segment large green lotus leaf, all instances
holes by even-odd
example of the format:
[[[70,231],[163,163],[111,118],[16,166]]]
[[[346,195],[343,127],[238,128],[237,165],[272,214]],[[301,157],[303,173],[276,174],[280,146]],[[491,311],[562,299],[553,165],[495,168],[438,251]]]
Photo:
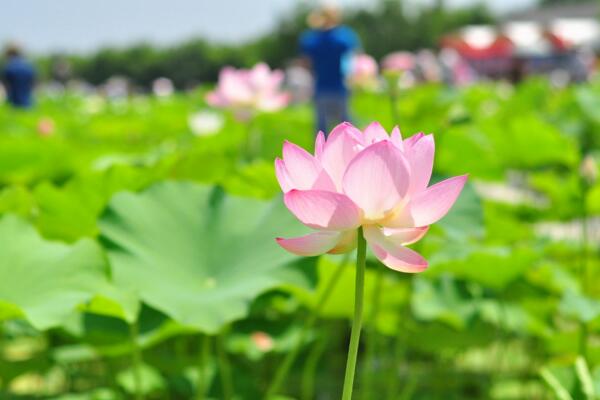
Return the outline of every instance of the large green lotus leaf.
[[[600,300],[599,300],[582,295],[572,291],[566,291],[562,299],[559,307],[561,312],[575,318],[581,322],[588,323],[600,316]]]
[[[0,191],[0,214],[8,213],[17,214],[23,217],[27,217],[31,212],[34,207],[34,201],[33,196],[26,187],[18,185],[12,185],[14,186],[9,186]]]
[[[209,333],[215,333],[226,324],[247,314],[248,303],[264,291],[285,284],[308,285],[307,268],[298,258],[282,250],[273,239],[277,236],[289,236],[301,234],[304,229],[285,208],[280,199],[270,202],[224,195],[220,189],[182,182],[163,182],[155,185],[140,194],[124,192],[114,196],[99,223],[102,239],[107,249],[116,284],[138,294],[140,299],[179,322]]]
[[[598,110],[600,106],[600,95],[594,92],[591,88],[587,87],[582,87],[577,90],[575,97],[577,105],[579,106],[584,116],[592,122],[596,124],[600,124],[600,117],[598,114]]]
[[[425,274],[429,276],[434,276],[450,272],[455,276],[475,282],[479,283],[489,288],[497,290],[502,290],[519,278],[538,261],[539,256],[535,250],[526,248],[488,247],[482,247],[479,249],[469,254],[467,258],[461,260],[457,260],[440,263],[435,265],[435,268],[430,268]]]
[[[21,314],[36,328],[44,329],[59,325],[79,305],[87,301],[106,284],[106,266],[101,249],[96,243],[90,240],[82,240],[73,245],[47,241],[41,238],[32,226],[18,217],[7,215],[0,220],[0,292],[0,315],[15,317]]]
[[[444,322],[456,329],[464,329],[476,311],[476,303],[465,297],[460,293],[452,277],[446,276],[437,281],[427,279],[422,276],[418,276],[413,281],[413,288],[411,302],[413,312],[416,318],[420,320],[429,321],[435,320]]]
[[[494,151],[502,158],[502,162],[508,167],[523,168],[534,168],[550,165],[574,166],[578,158],[576,142],[562,133],[557,127],[541,118],[534,111],[516,115],[511,111],[506,110],[506,113],[495,118],[480,121],[479,128],[488,136],[492,143]]]
[[[492,299],[483,299],[476,302],[480,318],[484,321],[501,328],[506,331],[518,333],[528,333],[540,336],[545,337],[549,334],[549,329],[537,315],[531,313],[523,307],[516,303],[507,303]]]
[[[83,174],[62,187],[58,187],[48,182],[43,182],[35,188],[34,193],[38,208],[38,212],[35,219],[37,227],[45,237],[72,242],[84,236],[93,236],[97,234],[96,220],[108,201],[114,193],[124,190],[138,190],[154,181],[160,176],[160,172],[150,168],[144,169],[127,166],[113,166],[105,170]]]
[[[499,154],[498,154],[490,137],[473,125],[461,125],[450,127],[436,136],[436,156],[435,165],[436,171],[449,175],[457,175],[468,172],[473,178],[498,179],[503,176],[504,170]]]
[[[516,303],[504,303],[492,298],[473,297],[461,291],[453,278],[449,275],[442,275],[439,279],[433,280],[421,275],[414,279],[413,289],[411,302],[414,315],[420,320],[427,321],[433,320],[443,322],[456,329],[465,329],[472,322],[473,316],[483,321],[507,331],[532,333],[543,336],[547,334],[547,328],[538,318]]]
[[[27,184],[34,181],[46,178],[53,179],[59,179],[73,172],[76,168],[78,154],[73,149],[61,142],[54,140],[41,140],[37,137],[27,136],[13,136],[3,135],[0,139],[0,183],[18,183]]]

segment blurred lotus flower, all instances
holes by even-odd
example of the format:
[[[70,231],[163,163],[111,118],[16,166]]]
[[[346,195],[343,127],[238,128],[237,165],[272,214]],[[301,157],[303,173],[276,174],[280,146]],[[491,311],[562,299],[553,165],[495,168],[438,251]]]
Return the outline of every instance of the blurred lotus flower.
[[[298,255],[311,256],[327,253],[337,254],[351,251],[356,247],[358,227],[362,227],[363,235],[378,259],[389,268],[404,272],[420,272],[427,268],[427,261],[419,254],[404,246],[415,242],[424,236],[430,225],[444,216],[455,202],[467,179],[466,175],[454,177],[427,187],[432,173],[434,154],[434,136],[420,133],[403,140],[397,126],[389,135],[380,124],[375,122],[370,125],[362,132],[348,123],[342,123],[332,130],[327,140],[321,131],[317,136],[314,156],[294,144],[286,142],[283,148],[283,159],[276,159],[275,164],[277,178],[284,193],[284,201],[289,210],[304,224],[318,231],[301,237],[286,239],[278,238],[277,242],[285,249]]]
[[[254,344],[260,351],[265,352],[272,350],[274,346],[274,342],[271,336],[266,333],[261,331],[257,331],[251,335],[251,339]]]
[[[44,137],[48,137],[53,135],[55,131],[55,125],[54,120],[48,117],[42,117],[38,122],[37,127],[37,131],[40,136]]]
[[[200,111],[190,115],[188,119],[188,124],[192,132],[197,136],[206,136],[215,134],[220,131],[224,124],[224,119],[222,115],[216,112],[206,110]]]
[[[423,79],[428,82],[439,82],[442,78],[442,74],[440,62],[438,58],[434,52],[428,49],[423,49],[417,53],[416,58],[418,68],[421,72],[422,78]]]
[[[281,70],[271,70],[267,64],[261,63],[248,70],[226,67],[221,70],[217,87],[214,91],[207,94],[206,100],[211,106],[232,109],[238,117],[246,118],[254,111],[276,111],[286,106],[289,101],[289,95],[281,90],[281,86],[284,76]]]
[[[395,52],[386,56],[382,61],[382,73],[386,80],[391,98],[392,114],[393,121],[398,121],[396,98],[397,90],[412,87],[416,81],[414,71],[416,64],[415,56],[411,53],[407,52]]]
[[[592,156],[588,154],[584,158],[581,164],[580,169],[581,174],[584,179],[590,186],[595,184],[598,179],[599,173],[598,166],[596,162]]]
[[[154,80],[152,84],[152,89],[155,96],[160,97],[167,97],[171,96],[174,92],[174,87],[173,83],[169,78],[161,77]]]
[[[366,54],[356,54],[352,61],[352,70],[349,79],[351,86],[363,89],[371,90],[377,88],[378,78],[378,65],[374,58]]]
[[[416,64],[414,55],[408,52],[394,52],[386,56],[382,61],[382,70],[387,73],[400,73],[414,69]]]

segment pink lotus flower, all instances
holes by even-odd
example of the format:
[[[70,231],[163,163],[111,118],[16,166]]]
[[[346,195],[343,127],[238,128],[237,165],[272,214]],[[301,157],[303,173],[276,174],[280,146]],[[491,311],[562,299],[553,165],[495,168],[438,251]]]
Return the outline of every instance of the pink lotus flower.
[[[414,55],[408,52],[401,52],[397,52],[391,53],[385,57],[382,61],[382,70],[389,72],[401,72],[408,71],[414,69],[416,64]]]
[[[419,254],[404,246],[420,240],[427,231],[429,226],[443,217],[455,202],[467,179],[466,175],[451,178],[428,187],[432,172],[434,156],[434,136],[420,133],[403,140],[397,126],[389,135],[379,123],[373,122],[362,132],[348,123],[342,123],[332,130],[327,140],[321,131],[317,136],[314,156],[292,143],[286,141],[283,148],[283,159],[275,159],[276,176],[283,191],[285,205],[302,223],[317,231],[305,236],[287,239],[278,238],[277,242],[287,251],[304,256],[313,256],[325,253],[335,254],[349,252],[356,247],[358,227],[363,227],[363,235],[376,257],[389,268],[404,272],[421,272],[427,268],[427,261]]]
[[[284,76],[282,71],[278,70],[271,70],[268,65],[264,63],[256,64],[252,69],[236,69],[232,67],[225,67],[221,70],[217,87],[215,90],[207,94],[206,101],[213,106],[223,108],[230,108],[238,112],[250,112],[254,110],[265,111],[276,111],[286,106],[289,101],[289,95],[281,91],[281,86]]]
[[[352,71],[349,79],[351,86],[369,89],[376,87],[378,75],[378,65],[374,58],[366,54],[358,54],[353,57],[352,64]]]

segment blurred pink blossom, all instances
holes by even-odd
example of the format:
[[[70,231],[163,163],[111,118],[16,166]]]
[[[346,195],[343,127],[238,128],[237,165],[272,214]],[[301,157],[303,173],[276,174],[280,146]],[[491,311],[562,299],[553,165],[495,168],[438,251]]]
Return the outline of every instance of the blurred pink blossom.
[[[427,268],[427,261],[419,254],[404,246],[415,242],[424,236],[430,225],[445,216],[458,197],[467,179],[466,175],[453,177],[428,187],[432,172],[434,156],[434,135],[416,134],[403,140],[397,126],[389,135],[379,123],[373,122],[362,132],[349,123],[343,123],[334,128],[327,139],[321,131],[317,136],[314,156],[290,142],[285,142],[283,148],[283,159],[275,159],[276,176],[283,191],[285,205],[302,223],[317,231],[305,236],[287,239],[278,238],[277,242],[286,250],[299,255],[312,256],[327,253],[344,253],[353,250],[356,246],[358,228],[362,226],[364,236],[376,257],[389,268],[404,272],[421,272]]]
[[[215,107],[232,109],[234,112],[243,114],[250,113],[255,110],[260,111],[276,111],[286,106],[289,101],[289,94],[282,91],[281,87],[284,76],[281,70],[271,70],[267,64],[259,63],[251,69],[236,69],[232,67],[225,67],[221,70],[217,86],[214,91],[207,94],[206,101],[211,105]]]
[[[382,70],[389,72],[398,72],[398,73],[412,70],[415,67],[416,63],[414,55],[409,52],[398,51],[400,52],[389,53],[382,61]]]
[[[378,65],[374,58],[366,54],[356,54],[352,60],[352,67],[349,81],[352,86],[365,89],[372,89],[376,88],[378,81]]]

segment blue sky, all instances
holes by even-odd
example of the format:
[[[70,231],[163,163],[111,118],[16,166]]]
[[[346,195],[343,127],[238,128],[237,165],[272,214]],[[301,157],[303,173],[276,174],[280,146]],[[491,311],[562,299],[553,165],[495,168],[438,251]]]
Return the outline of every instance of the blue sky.
[[[57,50],[78,51],[91,51],[103,45],[124,45],[144,40],[160,44],[168,44],[199,35],[223,41],[236,42],[261,34],[273,26],[279,16],[287,11],[300,1],[315,4],[316,0],[123,0],[2,0],[2,16],[0,24],[0,44],[10,40],[16,40],[32,52],[40,53]],[[532,4],[535,0],[483,0],[493,9],[501,12],[511,8]],[[375,0],[338,0],[334,2],[343,6],[370,6]],[[446,0],[449,5],[456,6],[473,3],[478,0]],[[415,4],[423,4],[423,0],[407,0]]]

